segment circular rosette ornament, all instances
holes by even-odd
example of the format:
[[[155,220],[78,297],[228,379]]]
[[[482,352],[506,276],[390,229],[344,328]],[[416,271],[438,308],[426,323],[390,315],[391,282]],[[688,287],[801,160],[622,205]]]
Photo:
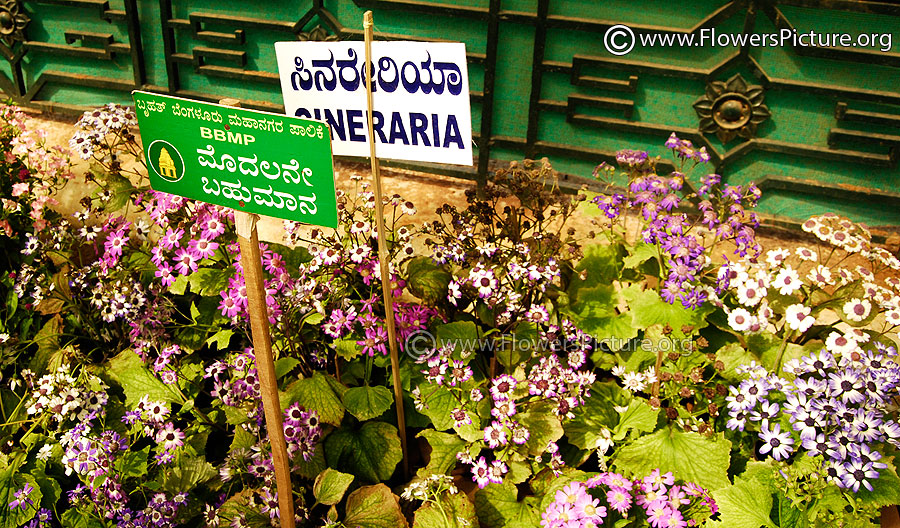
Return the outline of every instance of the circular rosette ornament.
[[[692,104],[700,119],[699,128],[702,133],[715,133],[722,143],[726,143],[737,136],[747,139],[754,137],[758,125],[770,117],[770,110],[763,104],[764,96],[762,87],[758,85],[748,85],[740,74],[736,74],[726,82],[715,81],[708,84],[705,95]]]
[[[0,0],[0,37],[9,47],[13,46],[16,41],[25,41],[24,30],[30,20],[18,0]]]

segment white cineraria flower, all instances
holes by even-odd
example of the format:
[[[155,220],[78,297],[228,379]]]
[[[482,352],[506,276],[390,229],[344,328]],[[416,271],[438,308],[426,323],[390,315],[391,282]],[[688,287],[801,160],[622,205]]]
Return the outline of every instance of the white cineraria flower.
[[[777,267],[783,264],[786,259],[790,256],[790,252],[782,248],[778,248],[767,252],[766,261],[771,267]]]
[[[833,285],[835,281],[834,280],[830,268],[823,265],[819,265],[809,271],[807,277],[810,281],[820,287],[823,287],[827,285]]]
[[[789,266],[786,266],[779,271],[774,281],[772,281],[772,287],[778,290],[783,295],[789,295],[801,288],[802,282],[797,271]]]
[[[871,303],[865,299],[852,298],[852,299],[844,304],[842,308],[845,315],[849,320],[856,322],[862,321],[869,316],[871,309]]]
[[[36,456],[39,460],[45,461],[49,459],[51,455],[52,451],[52,446],[49,444],[44,444],[39,450]]]
[[[749,329],[755,321],[753,316],[744,308],[735,308],[728,316],[728,322],[730,327],[737,332],[743,332]]]
[[[626,372],[622,378],[623,384],[626,389],[632,392],[639,392],[644,390],[645,386],[645,379],[643,374],[638,372]]]
[[[893,326],[900,325],[900,310],[896,309],[892,309],[884,312],[885,319],[888,324]]]
[[[788,326],[792,329],[804,332],[810,328],[815,322],[815,318],[810,315],[812,309],[800,303],[789,306],[786,310],[785,317]]]
[[[796,255],[801,259],[806,261],[815,262],[819,259],[816,252],[808,248],[804,247],[800,247],[795,250]]]
[[[754,306],[757,304],[766,296],[767,292],[766,288],[761,286],[759,281],[755,279],[751,279],[738,286],[737,293],[738,302],[745,306]]]
[[[838,332],[831,332],[826,340],[826,349],[833,354],[837,356],[846,356],[855,351],[858,345],[855,339],[849,334],[842,334]]]

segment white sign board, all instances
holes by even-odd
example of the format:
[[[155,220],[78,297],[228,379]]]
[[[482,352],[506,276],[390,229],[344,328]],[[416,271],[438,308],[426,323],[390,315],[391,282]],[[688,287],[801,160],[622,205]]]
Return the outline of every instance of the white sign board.
[[[381,158],[467,165],[473,165],[471,114],[465,47],[463,43],[392,42],[372,42],[373,76],[373,121],[377,156]],[[276,42],[275,47],[286,113],[293,116],[327,121],[331,130],[334,155],[369,156],[364,42]]]

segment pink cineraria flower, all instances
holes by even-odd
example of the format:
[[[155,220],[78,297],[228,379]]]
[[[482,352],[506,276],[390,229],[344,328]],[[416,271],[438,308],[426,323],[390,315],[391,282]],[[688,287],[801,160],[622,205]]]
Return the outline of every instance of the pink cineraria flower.
[[[222,315],[226,317],[232,318],[236,316],[240,310],[240,306],[237,300],[231,295],[232,291],[230,290],[219,292],[222,299],[218,307],[222,311]]]
[[[366,329],[364,339],[355,343],[363,347],[362,354],[368,354],[371,358],[378,351],[382,356],[387,354],[386,344],[387,336],[385,328],[381,325],[375,325]]]
[[[202,260],[204,258],[208,258],[213,256],[219,244],[211,241],[203,237],[195,240],[191,239],[188,246],[190,251],[196,256],[198,260]]]
[[[181,248],[176,253],[175,260],[176,264],[175,269],[180,275],[186,275],[198,270],[198,264],[196,256],[188,250]]]
[[[169,227],[164,235],[159,240],[159,245],[166,249],[170,250],[180,246],[180,241],[184,234],[184,230],[179,228],[174,230],[170,227]]]
[[[162,262],[158,265],[158,269],[155,273],[155,276],[160,279],[161,284],[166,287],[169,286],[175,282],[175,278],[172,274],[172,269],[170,265],[166,262]]]

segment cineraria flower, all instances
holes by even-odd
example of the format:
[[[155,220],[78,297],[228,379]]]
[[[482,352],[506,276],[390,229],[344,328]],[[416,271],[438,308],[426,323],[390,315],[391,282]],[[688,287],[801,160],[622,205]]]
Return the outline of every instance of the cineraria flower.
[[[490,389],[490,393],[494,401],[498,401],[510,398],[513,390],[516,386],[517,382],[515,378],[507,374],[504,374],[492,380]]]
[[[491,481],[491,471],[486,460],[482,455],[472,466],[473,481],[477,484],[479,488],[485,488]]]
[[[505,446],[508,442],[506,431],[506,428],[499,422],[495,420],[489,426],[484,429],[483,438],[490,448],[493,449],[498,447]]]
[[[789,328],[802,332],[804,332],[810,328],[815,322],[815,318],[810,315],[812,309],[802,304],[795,304],[788,307],[785,314],[785,319]]]
[[[777,289],[782,295],[790,295],[802,287],[802,282],[797,271],[789,266],[786,266],[780,270],[771,284],[773,288]]]
[[[748,330],[753,323],[755,318],[745,309],[741,308],[736,308],[729,313],[728,318],[729,325],[734,331],[743,332]]]
[[[860,322],[867,318],[871,309],[871,304],[868,300],[864,299],[853,298],[844,304],[842,308],[845,315],[849,320],[856,322]]]
[[[20,508],[24,510],[34,505],[33,501],[29,496],[34,489],[30,484],[26,483],[23,488],[14,492],[14,499],[8,503],[9,510],[12,510]]]

